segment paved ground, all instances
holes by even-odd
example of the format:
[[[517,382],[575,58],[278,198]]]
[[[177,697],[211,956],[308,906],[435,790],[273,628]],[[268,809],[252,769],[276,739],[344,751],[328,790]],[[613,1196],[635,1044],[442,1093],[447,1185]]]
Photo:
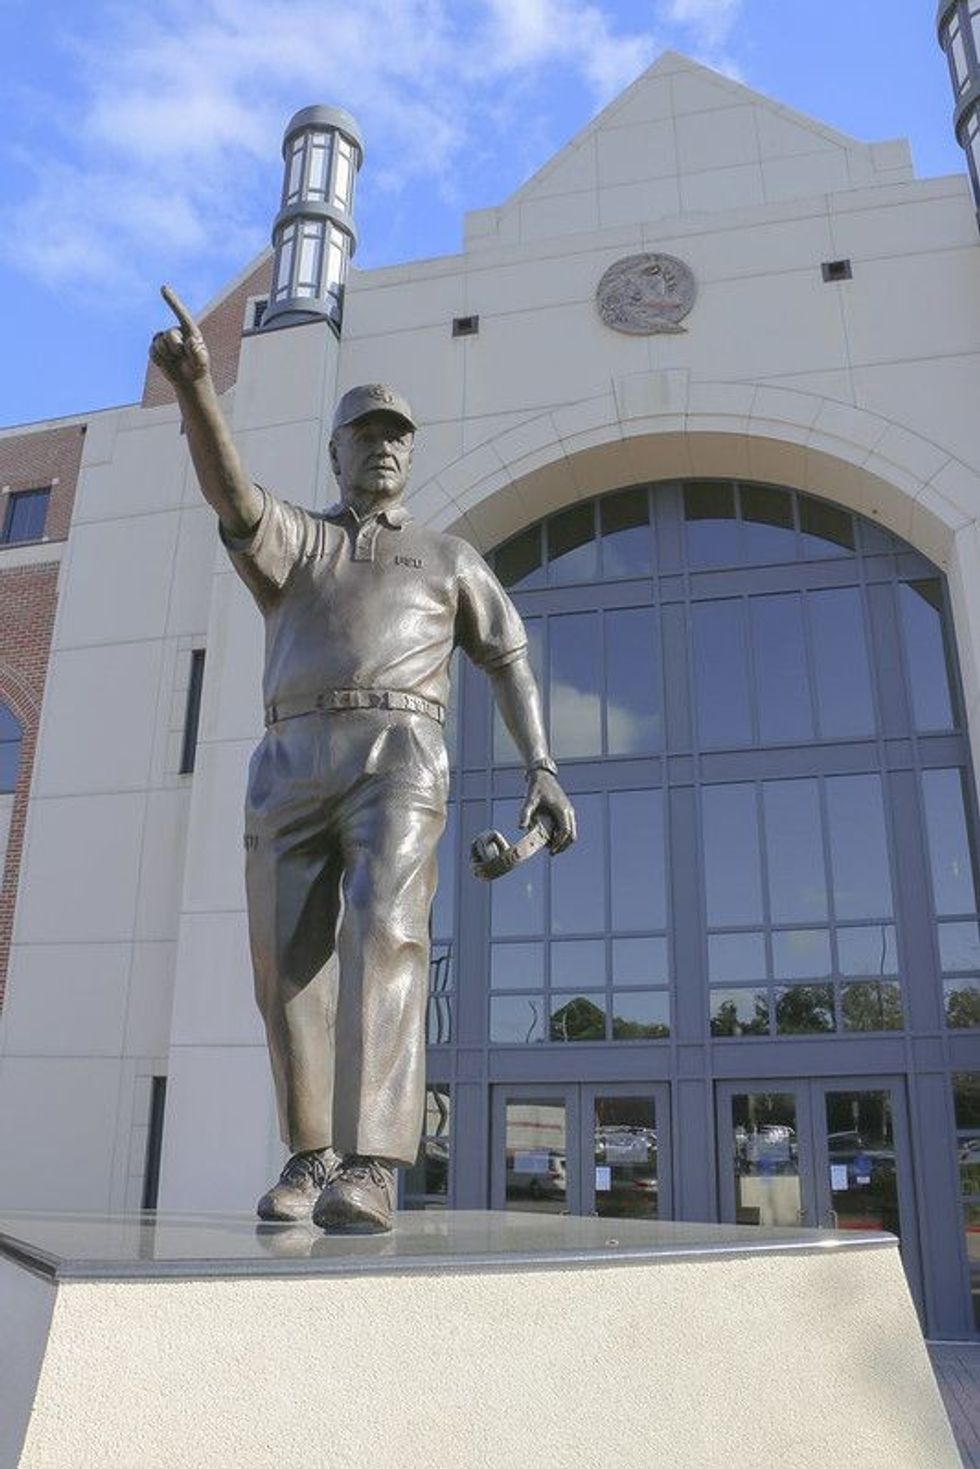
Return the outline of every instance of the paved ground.
[[[980,1469],[980,1342],[975,1343],[929,1344],[930,1356],[966,1469]]]

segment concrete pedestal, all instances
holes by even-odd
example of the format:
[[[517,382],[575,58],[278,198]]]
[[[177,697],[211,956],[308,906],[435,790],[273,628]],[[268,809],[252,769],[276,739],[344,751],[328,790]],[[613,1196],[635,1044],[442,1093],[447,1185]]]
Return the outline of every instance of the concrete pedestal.
[[[958,1469],[959,1461],[892,1237],[575,1218],[527,1213],[403,1214],[394,1236],[332,1240],[307,1227],[262,1227],[245,1217],[0,1217],[0,1469],[195,1469],[266,1469],[273,1464],[396,1469],[415,1463],[445,1469],[584,1469],[720,1469],[825,1469],[829,1463],[864,1469]]]

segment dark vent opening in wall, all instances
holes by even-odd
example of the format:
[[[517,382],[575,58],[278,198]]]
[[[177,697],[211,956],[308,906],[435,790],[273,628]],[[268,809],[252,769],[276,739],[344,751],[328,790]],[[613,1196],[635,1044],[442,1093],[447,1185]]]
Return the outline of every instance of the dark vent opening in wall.
[[[166,1091],[167,1076],[152,1076],[149,1123],[145,1161],[141,1208],[145,1210],[156,1210],[158,1197]]]
[[[191,654],[191,659],[181,756],[179,774],[190,774],[194,771],[198,735],[205,656],[205,649],[194,649]]]
[[[850,259],[840,259],[831,261],[822,262],[821,269],[824,282],[830,283],[852,279],[852,268]]]
[[[268,299],[266,298],[254,302],[252,316],[251,327],[254,331],[260,328],[268,305]]]
[[[453,317],[452,332],[453,337],[457,337],[477,334],[479,330],[479,315],[474,315]]]

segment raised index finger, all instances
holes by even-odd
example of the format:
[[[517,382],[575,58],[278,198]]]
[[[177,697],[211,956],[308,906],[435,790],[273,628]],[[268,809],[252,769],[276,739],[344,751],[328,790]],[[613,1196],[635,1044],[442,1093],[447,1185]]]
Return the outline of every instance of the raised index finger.
[[[186,334],[199,337],[200,333],[197,324],[187,308],[169,285],[163,284],[161,288],[161,295],[171,309]]]

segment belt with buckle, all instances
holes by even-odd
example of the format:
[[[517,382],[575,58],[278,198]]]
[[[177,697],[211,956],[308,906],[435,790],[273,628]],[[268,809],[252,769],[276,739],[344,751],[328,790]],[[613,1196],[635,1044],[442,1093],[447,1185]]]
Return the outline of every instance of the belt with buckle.
[[[445,723],[445,708],[437,702],[414,694],[398,691],[370,689],[326,689],[312,695],[301,695],[268,703],[265,710],[265,722],[267,727],[280,721],[315,712],[354,709],[386,709],[412,712],[424,715],[441,725]]]

